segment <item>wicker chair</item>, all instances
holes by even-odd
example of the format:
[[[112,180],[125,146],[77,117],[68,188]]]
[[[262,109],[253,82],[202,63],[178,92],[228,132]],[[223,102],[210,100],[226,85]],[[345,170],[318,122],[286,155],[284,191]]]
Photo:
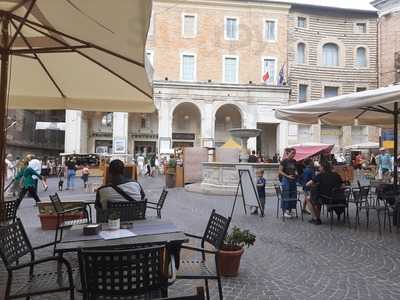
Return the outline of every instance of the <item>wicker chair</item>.
[[[218,280],[219,298],[222,300],[223,298],[221,279],[218,267],[218,253],[223,244],[223,241],[227,233],[231,218],[226,218],[216,213],[214,208],[211,214],[205,231],[202,237],[190,234],[185,234],[189,237],[197,239],[201,241],[201,248],[185,245],[184,244],[181,248],[201,253],[201,258],[195,258],[185,259],[180,261],[180,267],[177,273],[176,279],[190,279],[194,280],[199,279],[204,279],[207,299],[209,299],[209,293],[208,280]],[[214,255],[215,263],[215,272],[209,269],[206,262],[206,254]],[[205,244],[206,242],[212,245],[214,248],[213,250],[205,249]]]
[[[163,207],[165,201],[168,194],[168,191],[165,189],[164,188],[157,203],[153,202],[147,201],[147,207],[148,209],[152,209],[156,210],[158,218],[161,218],[161,211]]]
[[[154,247],[144,248],[121,250],[108,249],[98,250],[87,250],[83,249],[78,252],[83,296],[85,300],[110,299],[114,300],[127,298],[142,295],[151,295],[160,291],[166,293],[169,284],[168,278],[165,274],[165,262],[164,257],[165,251],[165,247],[161,246],[152,246]],[[172,265],[172,278],[175,278],[175,269]]]
[[[76,225],[85,224],[89,223],[89,217],[87,212],[84,206],[77,207],[69,209],[65,209],[57,193],[53,195],[49,195],[51,201],[53,205],[55,211],[57,215],[57,227],[55,232],[54,247],[54,254],[56,247],[57,243],[61,242],[64,229]],[[84,218],[80,217],[75,219],[68,218],[66,221],[65,215],[70,213],[80,213],[84,215]]]
[[[19,205],[18,200],[11,200],[9,201],[5,201],[4,204],[5,214],[5,218],[6,224],[9,223],[15,222],[17,210]],[[0,213],[1,216],[3,214],[1,213]],[[0,225],[1,227],[1,223]]]
[[[115,202],[109,201],[107,204],[107,209],[105,210],[101,208],[97,207],[96,210],[96,223],[106,223],[108,220],[108,214],[113,211],[118,211],[120,215],[120,220],[123,222],[138,220],[142,220],[145,219],[146,213],[146,205],[147,201],[146,200],[142,201],[121,201]]]
[[[196,295],[188,296],[183,296],[168,298],[163,298],[159,300],[205,300],[204,288],[202,287],[197,287],[196,291],[197,291]]]
[[[8,276],[4,299],[11,299],[24,298],[29,299],[30,296],[42,295],[52,293],[70,291],[70,299],[74,299],[74,294],[73,275],[70,265],[67,260],[59,256],[55,257],[53,256],[35,260],[35,249],[43,248],[41,246],[34,248],[31,245],[20,219],[17,219],[15,222],[6,226],[0,227],[0,255],[8,272]],[[54,272],[38,273],[34,271],[34,267],[38,265],[42,265],[51,262],[58,262],[53,267],[59,266],[60,272]],[[20,282],[20,277],[15,285],[13,278],[14,271],[27,269],[26,273],[29,274],[29,279],[24,283]],[[28,254],[30,255],[30,261],[26,263],[18,264],[18,261]]]

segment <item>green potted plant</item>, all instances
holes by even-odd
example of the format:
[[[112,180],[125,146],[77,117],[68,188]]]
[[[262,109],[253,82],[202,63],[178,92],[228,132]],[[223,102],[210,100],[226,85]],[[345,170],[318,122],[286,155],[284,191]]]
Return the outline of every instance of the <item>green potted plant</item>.
[[[118,210],[111,210],[108,215],[108,228],[111,230],[116,230],[120,229],[120,214]]]
[[[257,237],[248,230],[241,230],[239,227],[235,226],[229,234],[225,237],[222,248],[219,252],[219,271],[222,276],[237,276],[239,271],[241,257],[244,252],[244,248],[254,245]]]

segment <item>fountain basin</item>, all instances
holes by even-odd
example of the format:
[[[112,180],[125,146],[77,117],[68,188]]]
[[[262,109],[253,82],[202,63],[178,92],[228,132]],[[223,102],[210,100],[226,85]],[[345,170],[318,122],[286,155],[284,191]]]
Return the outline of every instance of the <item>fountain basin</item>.
[[[209,162],[202,162],[202,179],[201,183],[192,184],[185,187],[188,191],[217,195],[235,195],[239,180],[237,166],[249,166],[256,169],[263,169],[266,180],[266,192],[270,195],[275,194],[274,188],[274,184],[279,184],[278,175],[279,163],[231,163]]]

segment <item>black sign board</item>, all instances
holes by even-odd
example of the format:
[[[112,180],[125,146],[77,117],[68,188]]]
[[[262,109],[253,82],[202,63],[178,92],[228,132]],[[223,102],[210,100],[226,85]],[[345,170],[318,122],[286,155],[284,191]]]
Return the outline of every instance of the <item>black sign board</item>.
[[[195,134],[189,133],[173,133],[172,135],[172,139],[177,140],[195,140]]]

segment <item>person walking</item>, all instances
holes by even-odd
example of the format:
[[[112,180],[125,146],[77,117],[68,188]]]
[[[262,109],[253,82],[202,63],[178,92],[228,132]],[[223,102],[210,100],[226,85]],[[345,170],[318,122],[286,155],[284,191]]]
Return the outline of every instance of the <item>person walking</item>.
[[[75,179],[77,167],[75,159],[72,157],[70,157],[65,164],[66,168],[67,183],[67,187],[66,190],[72,189],[73,190],[74,190],[75,184]]]
[[[50,172],[50,168],[49,163],[46,157],[45,157],[42,162],[41,169],[42,182],[44,190],[45,191],[47,191],[48,187],[48,185],[47,180]]]
[[[89,169],[87,165],[86,164],[82,170],[82,174],[81,178],[83,181],[85,191],[86,190],[88,185],[88,181],[90,173]]]
[[[42,176],[37,172],[29,165],[27,159],[26,162],[25,167],[22,168],[16,176],[14,180],[19,181],[23,178],[23,185],[20,193],[19,194],[17,201],[18,201],[18,205],[16,206],[19,206],[28,191],[32,197],[33,197],[35,201],[35,206],[36,204],[42,202],[37,194],[37,193],[33,176],[38,177],[36,178],[42,179]]]
[[[292,218],[292,209],[295,209],[297,204],[297,190],[296,179],[297,175],[296,162],[294,159],[296,152],[295,148],[287,148],[285,152],[287,158],[281,161],[279,169],[279,174],[282,179],[281,183],[282,187],[282,195],[283,201],[281,201],[281,208],[284,213],[284,217],[288,218]]]

